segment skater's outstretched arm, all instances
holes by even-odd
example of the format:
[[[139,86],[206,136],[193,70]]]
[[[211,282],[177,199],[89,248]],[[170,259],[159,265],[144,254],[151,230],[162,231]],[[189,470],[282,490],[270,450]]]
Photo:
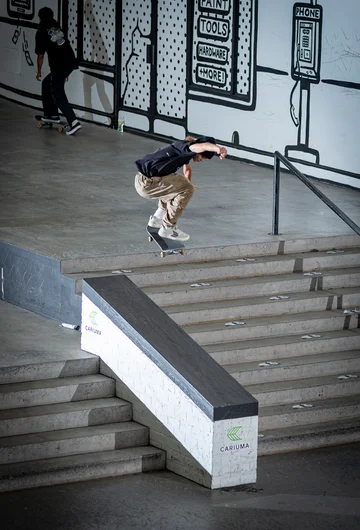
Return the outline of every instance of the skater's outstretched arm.
[[[218,154],[220,159],[224,159],[227,155],[227,151],[225,147],[219,146],[215,144],[213,144],[209,142],[206,142],[202,143],[195,143],[190,145],[189,147],[190,151],[194,152],[195,153],[200,154],[206,151],[211,152]]]

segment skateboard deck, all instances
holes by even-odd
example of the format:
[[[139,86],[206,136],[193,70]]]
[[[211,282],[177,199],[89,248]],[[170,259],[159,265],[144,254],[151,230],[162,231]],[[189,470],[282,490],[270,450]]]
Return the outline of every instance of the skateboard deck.
[[[181,254],[183,255],[185,251],[185,247],[183,243],[179,241],[176,241],[171,239],[163,238],[158,234],[159,228],[152,227],[148,225],[146,229],[149,236],[149,240],[150,242],[154,241],[158,245],[161,250],[161,257],[165,257],[166,255],[173,254]]]
[[[46,127],[49,128],[53,128],[53,125],[60,132],[64,132],[67,126],[68,126],[67,122],[63,121],[56,123],[48,121],[45,121],[41,120],[42,116],[40,115],[35,115],[35,118],[38,122],[38,128]]]

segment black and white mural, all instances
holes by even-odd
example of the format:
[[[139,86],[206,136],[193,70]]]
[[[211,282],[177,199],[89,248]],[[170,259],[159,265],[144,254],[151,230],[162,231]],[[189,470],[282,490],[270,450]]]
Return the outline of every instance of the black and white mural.
[[[13,18],[17,19],[28,20],[33,20],[35,16],[35,4],[34,0],[7,0],[7,7],[8,15]]]
[[[298,129],[297,144],[292,146],[286,146],[284,154],[288,157],[300,157],[306,155],[313,156],[315,164],[319,164],[320,158],[319,151],[312,149],[309,145],[310,119],[310,103],[311,85],[320,83],[322,32],[322,7],[313,2],[312,5],[301,3],[296,3],[293,8],[291,77],[295,82],[290,94],[290,115],[294,124]],[[294,101],[296,90],[298,90],[298,107],[297,110]]]
[[[116,127],[119,114],[125,119],[125,129],[182,139],[186,134],[214,136],[229,149],[230,154],[244,160],[272,165],[273,151],[280,150],[306,174],[360,188],[360,158],[357,139],[360,110],[360,0],[306,0],[297,2],[293,0],[145,0],[139,1],[119,0],[4,0],[0,5],[0,95],[27,105],[40,108],[40,85],[35,78],[34,36],[36,31],[38,10],[46,5],[52,8],[66,31],[80,63],[80,69],[71,76],[67,91],[80,118]]]
[[[200,0],[195,2],[191,28],[192,36],[192,53],[191,77],[189,81],[193,96],[205,101],[222,104],[224,100],[230,105],[238,107],[253,109],[255,105],[255,73],[256,59],[255,55],[257,0],[225,0],[221,1],[213,0]]]

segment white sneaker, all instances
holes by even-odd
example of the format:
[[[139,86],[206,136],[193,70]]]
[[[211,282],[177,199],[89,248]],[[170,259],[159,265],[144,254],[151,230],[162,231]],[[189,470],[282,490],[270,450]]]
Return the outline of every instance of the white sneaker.
[[[148,226],[155,228],[160,228],[162,225],[162,219],[159,218],[154,215],[151,215],[148,222]]]
[[[181,241],[185,241],[189,239],[190,237],[189,235],[182,231],[181,231],[176,225],[170,228],[169,228],[162,226],[161,227],[158,232],[159,236],[160,236],[164,238]]]

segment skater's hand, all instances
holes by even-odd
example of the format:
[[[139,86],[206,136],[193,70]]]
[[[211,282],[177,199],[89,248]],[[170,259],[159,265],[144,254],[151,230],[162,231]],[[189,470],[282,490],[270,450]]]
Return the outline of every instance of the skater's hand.
[[[225,158],[227,155],[227,151],[225,147],[220,147],[219,150],[219,157],[221,160]]]
[[[40,81],[41,81],[41,72],[37,72],[36,77],[37,80]]]

